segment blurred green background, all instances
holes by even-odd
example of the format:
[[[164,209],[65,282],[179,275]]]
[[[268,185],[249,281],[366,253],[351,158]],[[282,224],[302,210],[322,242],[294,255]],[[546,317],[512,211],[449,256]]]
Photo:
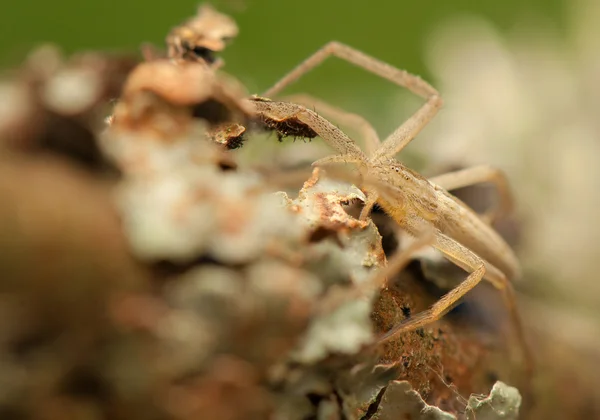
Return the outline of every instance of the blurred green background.
[[[234,16],[240,27],[240,35],[224,54],[228,71],[241,79],[252,92],[261,92],[302,59],[329,40],[340,40],[398,66],[427,77],[422,51],[428,35],[436,26],[453,16],[466,13],[483,16],[504,32],[529,16],[541,17],[557,27],[563,26],[562,10],[566,0],[451,0],[392,1],[320,0],[286,1],[270,0],[223,0],[212,2],[219,9]],[[198,2],[194,0],[160,1],[152,0],[57,0],[51,1],[23,0],[19,1],[3,1],[0,19],[0,64],[5,66],[18,63],[30,48],[42,42],[56,42],[68,52],[85,49],[136,50],[141,43],[146,41],[161,45],[168,29],[194,14]],[[375,102],[388,97],[389,84],[332,60],[319,71],[303,79],[298,88],[330,98],[334,96],[346,103],[364,104],[368,107],[357,111],[368,111]]]

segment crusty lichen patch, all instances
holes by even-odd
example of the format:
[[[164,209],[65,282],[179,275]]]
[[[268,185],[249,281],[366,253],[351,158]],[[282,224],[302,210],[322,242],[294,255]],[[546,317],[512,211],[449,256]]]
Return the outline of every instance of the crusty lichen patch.
[[[497,381],[494,385],[489,395],[483,397],[474,395],[469,398],[467,409],[467,419],[471,420],[516,420],[519,416],[519,409],[521,405],[522,398],[519,392],[516,388],[507,385],[501,381]]]
[[[419,420],[457,420],[454,415],[444,412],[438,408],[433,406],[427,405],[416,391],[414,391],[409,383],[405,381],[393,381],[387,387],[384,392],[377,410],[371,418],[378,420],[391,420],[401,418],[405,418]]]

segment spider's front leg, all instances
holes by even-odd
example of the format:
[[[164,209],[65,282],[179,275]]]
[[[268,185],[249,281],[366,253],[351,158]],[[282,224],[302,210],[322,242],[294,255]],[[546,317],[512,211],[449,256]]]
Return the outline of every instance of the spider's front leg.
[[[300,104],[314,110],[315,112],[329,120],[332,120],[348,127],[360,135],[364,144],[364,149],[369,156],[381,146],[381,141],[375,129],[365,118],[360,115],[347,111],[340,107],[335,106],[327,102],[308,94],[295,94],[285,97],[286,101]]]
[[[303,75],[309,72],[331,56],[337,57],[404,88],[423,98],[427,101],[413,116],[394,131],[383,143],[380,148],[369,156],[378,159],[393,157],[398,153],[420,132],[437,113],[441,107],[443,102],[437,90],[421,78],[406,71],[395,67],[344,44],[335,41],[327,44],[306,59],[265,92],[264,96],[271,97],[276,95],[289,85],[293,83]]]
[[[391,82],[408,89],[414,93],[424,98],[428,98],[433,96],[437,96],[438,92],[430,85],[419,77],[399,69],[340,42],[333,41],[328,43],[314,53],[302,62],[294,69],[287,74],[263,94],[267,97],[273,97],[294,82],[320,64],[330,56],[334,56],[339,58]]]
[[[288,102],[273,101],[262,98],[251,98],[250,102],[256,116],[262,118],[278,122],[295,121],[308,127],[341,155],[346,156],[349,161],[367,161],[366,157],[356,143],[351,139],[337,127],[330,122],[313,111],[301,105]]]

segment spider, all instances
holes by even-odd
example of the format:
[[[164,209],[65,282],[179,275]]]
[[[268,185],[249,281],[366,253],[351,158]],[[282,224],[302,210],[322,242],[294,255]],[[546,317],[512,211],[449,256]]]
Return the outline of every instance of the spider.
[[[303,122],[315,132],[338,153],[316,161],[314,166],[328,166],[339,164],[354,164],[358,171],[355,181],[368,196],[359,219],[366,220],[376,202],[404,230],[418,240],[414,245],[392,256],[388,268],[375,276],[371,284],[383,284],[386,277],[403,266],[419,247],[429,245],[440,251],[447,259],[468,272],[468,276],[428,309],[402,321],[380,337],[377,343],[384,343],[400,334],[420,328],[441,318],[467,293],[484,279],[500,290],[506,303],[525,358],[528,371],[532,370],[532,356],[526,341],[516,303],[514,290],[510,281],[520,276],[520,265],[513,251],[491,226],[491,222],[499,213],[509,211],[513,203],[503,172],[488,166],[477,166],[427,179],[396,160],[395,156],[409,144],[437,113],[443,104],[438,92],[429,84],[420,78],[376,59],[346,45],[336,42],[330,42],[309,57],[264,93],[264,97],[274,97],[285,88],[332,55],[349,62],[388,80],[426,99],[418,111],[381,142],[376,132],[366,120],[316,100],[321,112],[352,125],[364,134],[368,150],[368,157],[354,141],[325,118],[298,103],[269,101],[262,98],[252,103],[257,113],[282,122],[288,119]],[[494,183],[500,195],[500,205],[491,213],[481,216],[447,191],[485,182]],[[295,98],[307,101],[308,97]]]

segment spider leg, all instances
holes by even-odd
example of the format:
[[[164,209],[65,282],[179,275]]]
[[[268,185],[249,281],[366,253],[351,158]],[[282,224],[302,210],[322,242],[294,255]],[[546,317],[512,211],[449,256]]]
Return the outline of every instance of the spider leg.
[[[397,68],[379,60],[351,47],[341,43],[334,41],[326,44],[306,59],[295,68],[283,77],[263,94],[267,97],[273,97],[285,88],[316,67],[329,57],[334,56],[351,63],[398,85],[406,88],[423,98],[427,98],[438,95],[438,92],[430,85],[419,77]]]
[[[335,56],[353,64],[409,90],[428,100],[417,113],[398,128],[386,139],[378,150],[373,153],[372,157],[374,161],[394,156],[404,148],[422,129],[435,115],[442,106],[442,100],[435,88],[417,76],[397,68],[339,42],[330,42],[318,50],[267,90],[264,95],[268,97],[272,97],[320,64],[330,56]]]
[[[499,198],[497,207],[488,211],[481,216],[486,222],[491,223],[500,217],[510,213],[514,207],[513,197],[509,187],[507,179],[503,171],[497,168],[486,165],[479,165],[464,169],[436,176],[428,179],[433,183],[449,191],[482,183],[491,183],[495,186]]]
[[[366,162],[367,158],[362,152],[356,143],[351,139],[337,127],[330,122],[313,111],[301,105],[295,103],[264,100],[252,100],[251,98],[250,102],[254,109],[255,114],[259,117],[265,119],[269,119],[280,122],[294,119],[304,124],[311,129],[329,145],[342,155],[353,156],[354,161]]]
[[[533,357],[524,333],[520,315],[517,307],[515,294],[512,285],[504,274],[498,269],[479,257],[467,248],[439,231],[435,229],[435,239],[432,246],[444,254],[449,260],[470,273],[461,283],[441,298],[430,308],[402,321],[379,338],[379,343],[385,343],[400,334],[420,328],[438,320],[443,316],[467,293],[479,284],[481,280],[485,279],[502,292],[503,298],[509,310],[511,320],[524,356],[527,372],[533,372]]]

